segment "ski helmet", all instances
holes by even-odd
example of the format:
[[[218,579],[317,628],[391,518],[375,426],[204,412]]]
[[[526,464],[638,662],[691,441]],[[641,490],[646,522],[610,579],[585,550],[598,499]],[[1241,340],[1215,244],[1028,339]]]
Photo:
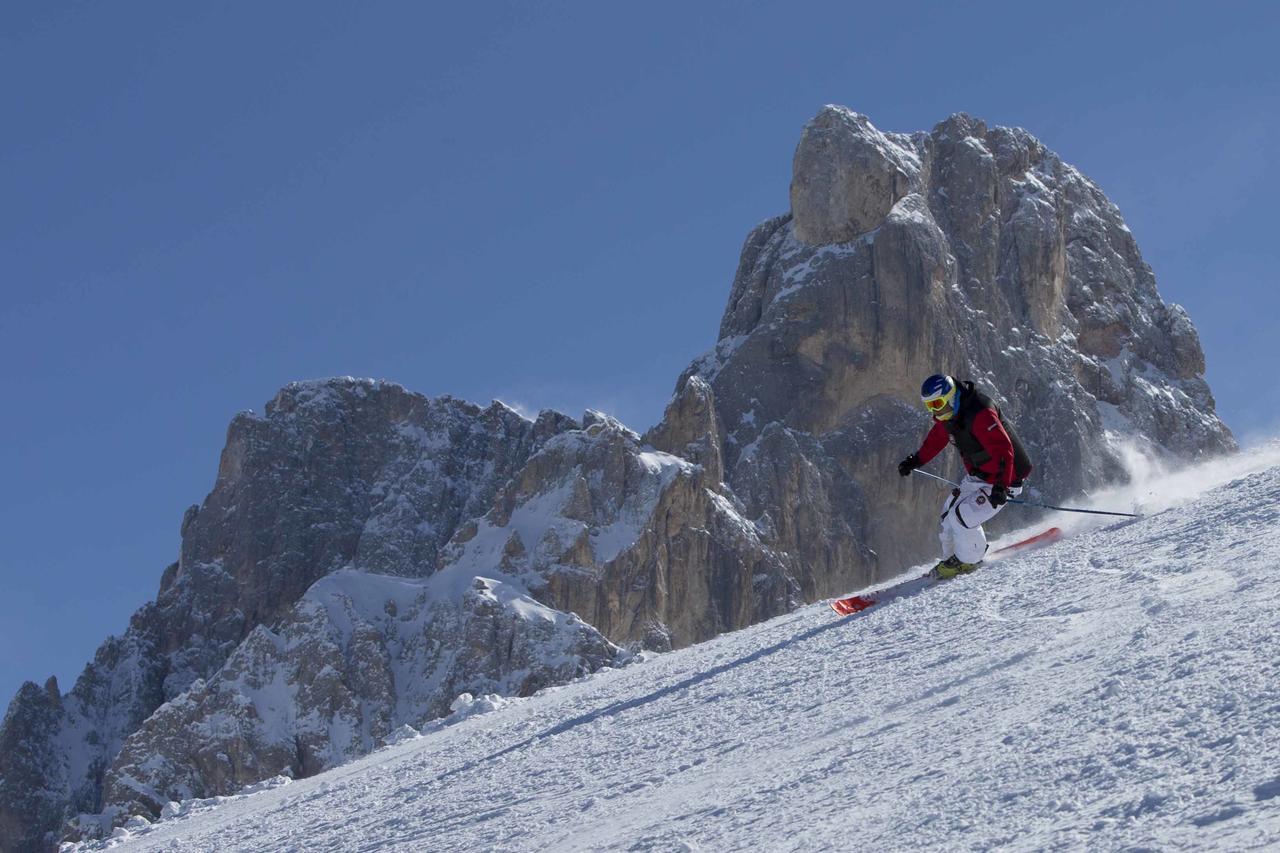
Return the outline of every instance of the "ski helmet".
[[[921,399],[926,408],[935,419],[941,421],[950,419],[956,413],[958,392],[956,381],[951,376],[938,374],[931,376],[923,382],[921,389]]]

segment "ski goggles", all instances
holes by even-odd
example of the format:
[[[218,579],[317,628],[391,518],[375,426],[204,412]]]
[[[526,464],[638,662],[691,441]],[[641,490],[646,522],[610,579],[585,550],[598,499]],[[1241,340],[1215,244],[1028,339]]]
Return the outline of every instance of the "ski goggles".
[[[937,413],[947,408],[951,400],[951,394],[947,396],[924,400],[922,404],[931,412]]]
[[[955,401],[956,395],[956,388],[953,386],[945,392],[936,397],[925,397],[919,401],[924,403],[924,407],[936,418],[948,410]]]

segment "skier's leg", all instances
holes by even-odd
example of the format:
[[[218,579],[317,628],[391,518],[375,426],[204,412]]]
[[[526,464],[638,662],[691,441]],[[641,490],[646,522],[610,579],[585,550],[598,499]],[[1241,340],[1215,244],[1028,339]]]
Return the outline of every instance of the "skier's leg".
[[[948,492],[941,508],[941,515],[939,527],[939,536],[941,548],[940,558],[944,561],[953,556],[955,552],[952,529],[949,521],[952,516],[952,508],[959,498]]]
[[[985,533],[982,526],[971,529],[966,529],[954,537],[956,557],[965,564],[975,565],[983,559],[988,547]]]
[[[948,519],[951,523],[951,536],[957,558],[964,563],[973,565],[981,561],[987,550],[988,544],[982,525],[992,518],[1000,509],[991,506],[989,500],[990,486],[978,477],[969,476],[961,484],[961,496]]]

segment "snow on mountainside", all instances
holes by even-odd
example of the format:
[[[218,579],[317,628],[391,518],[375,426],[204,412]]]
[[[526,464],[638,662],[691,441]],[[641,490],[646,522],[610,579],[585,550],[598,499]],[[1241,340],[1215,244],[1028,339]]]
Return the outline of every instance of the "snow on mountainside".
[[[128,740],[104,782],[109,806],[100,822],[107,833],[120,811],[159,813],[171,796],[207,796],[210,781],[235,773],[263,779],[283,770],[305,776],[359,757],[389,740],[397,728],[445,716],[454,697],[468,691],[524,696],[615,662],[622,652],[578,617],[545,607],[529,596],[519,581],[501,576],[481,579],[463,571],[445,570],[424,581],[344,570],[325,577],[312,586],[275,631],[259,625],[215,675],[161,707],[144,723],[139,736]]]
[[[1099,505],[1140,504],[1149,516],[1131,522],[1074,516],[1069,539],[1041,551],[994,563],[978,573],[840,620],[821,602],[713,640],[517,700],[459,698],[451,719],[355,762],[303,781],[276,780],[253,794],[166,807],[167,818],[151,826],[138,819],[102,845],[171,850],[328,849],[715,849],[1118,848],[1273,849],[1280,843],[1280,572],[1280,447],[1137,482],[1127,492],[1098,496]]]

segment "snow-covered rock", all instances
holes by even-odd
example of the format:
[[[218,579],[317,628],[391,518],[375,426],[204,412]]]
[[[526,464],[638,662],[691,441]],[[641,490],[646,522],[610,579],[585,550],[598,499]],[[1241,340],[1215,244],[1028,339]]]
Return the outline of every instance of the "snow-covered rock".
[[[403,726],[419,727],[454,710],[450,701],[465,691],[520,697],[591,672],[617,660],[620,651],[580,619],[542,606],[510,579],[467,577],[449,569],[423,581],[345,570],[318,580],[274,629],[259,625],[208,682],[201,681],[157,710],[126,743],[106,776],[103,800],[130,813],[158,814],[169,800],[232,795],[246,785],[280,775],[301,778],[359,757],[392,740]]]
[[[583,429],[565,432],[548,441],[498,496],[492,512],[458,532],[448,550],[449,570],[473,573],[494,565],[521,578],[540,600],[558,609],[578,614],[612,640],[662,650],[703,640],[793,607],[798,601],[789,585],[785,558],[769,548],[767,539],[702,464],[651,447],[612,417],[588,412]]]

